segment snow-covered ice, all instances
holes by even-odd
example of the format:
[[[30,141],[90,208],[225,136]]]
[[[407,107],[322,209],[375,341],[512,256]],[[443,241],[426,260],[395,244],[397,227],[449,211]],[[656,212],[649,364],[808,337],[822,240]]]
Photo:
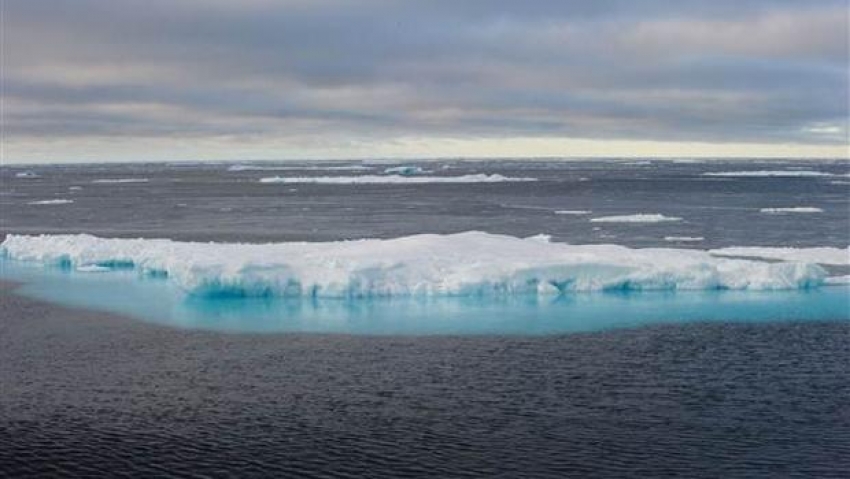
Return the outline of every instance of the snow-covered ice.
[[[708,251],[713,255],[718,256],[751,257],[787,261],[799,261],[833,265],[843,265],[850,266],[850,247],[846,248],[825,247],[807,248],[779,247],[727,247]]]
[[[409,165],[402,165],[404,166],[389,167],[384,170],[384,174],[393,174],[397,175],[406,176],[419,175],[428,172],[421,167]]]
[[[68,199],[51,199],[49,200],[43,200],[33,201],[26,203],[29,205],[55,205],[70,204],[75,201]]]
[[[782,254],[794,262],[769,262],[718,257],[717,251],[658,248],[636,249],[613,245],[573,245],[551,242],[545,237],[518,238],[475,231],[448,235],[424,234],[385,240],[376,239],[330,242],[297,242],[262,244],[236,244],[181,242],[164,239],[106,239],[88,235],[8,235],[0,250],[7,258],[61,265],[71,268],[108,267],[134,268],[143,273],[166,277],[193,295],[345,297],[431,296],[481,296],[525,294],[556,294],[580,291],[621,290],[767,290],[811,288],[823,284],[828,272],[816,263],[823,260],[833,265],[835,251],[822,256],[820,249],[796,250],[796,254]]]
[[[820,208],[814,207],[776,207],[772,208],[761,208],[760,211],[762,213],[772,214],[795,213],[821,213],[824,211]]]
[[[632,215],[623,215],[599,217],[590,219],[590,222],[599,223],[649,223],[672,222],[682,221],[680,217],[667,216],[660,214],[634,214]]]

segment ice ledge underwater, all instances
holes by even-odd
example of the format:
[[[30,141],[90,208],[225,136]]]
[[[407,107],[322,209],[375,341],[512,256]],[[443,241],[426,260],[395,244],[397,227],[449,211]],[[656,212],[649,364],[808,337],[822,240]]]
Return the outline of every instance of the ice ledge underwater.
[[[419,235],[387,240],[375,239],[319,243],[230,244],[181,242],[155,239],[107,239],[86,235],[9,235],[0,247],[0,277],[25,282],[20,294],[74,306],[103,310],[177,327],[242,332],[321,332],[363,334],[550,334],[669,322],[703,321],[850,320],[850,290],[845,277],[831,277],[823,265],[850,266],[850,250],[839,248],[738,248],[711,251],[664,248],[633,249],[614,245],[573,245],[549,242],[547,237],[520,238],[476,232],[449,235]],[[769,259],[742,259],[738,256]]]

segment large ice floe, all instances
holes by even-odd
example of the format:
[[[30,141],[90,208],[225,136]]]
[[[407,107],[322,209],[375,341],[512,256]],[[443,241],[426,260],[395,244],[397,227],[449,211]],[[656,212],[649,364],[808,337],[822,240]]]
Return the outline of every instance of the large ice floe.
[[[485,183],[538,181],[536,178],[522,177],[508,177],[498,174],[472,174],[459,176],[413,176],[391,175],[329,176],[305,177],[268,177],[260,179],[260,183],[273,183],[296,184],[303,183],[326,184],[413,184],[436,183]]]
[[[263,244],[233,244],[180,242],[164,239],[106,239],[88,235],[9,235],[0,247],[0,252],[8,259],[39,262],[82,271],[100,271],[104,268],[130,269],[172,281],[191,294],[206,296],[261,296],[350,298],[404,296],[498,296],[522,294],[553,295],[586,291],[695,290],[760,290],[805,289],[826,283],[827,271],[816,263],[820,258],[820,251],[797,250],[792,262],[769,262],[718,257],[707,251],[666,248],[633,249],[614,245],[573,245],[549,242],[545,235],[524,239],[475,231],[447,235],[424,234],[391,239],[371,239],[331,242],[298,242]]]

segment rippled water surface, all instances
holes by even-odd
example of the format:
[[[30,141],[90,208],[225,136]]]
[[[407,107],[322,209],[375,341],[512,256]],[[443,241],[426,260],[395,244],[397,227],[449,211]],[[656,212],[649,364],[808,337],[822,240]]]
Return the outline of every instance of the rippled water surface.
[[[664,237],[702,237],[699,243],[671,243],[677,246],[705,248],[747,245],[772,246],[846,246],[850,227],[850,166],[845,162],[807,160],[690,162],[605,160],[579,161],[506,161],[420,162],[429,176],[458,176],[474,174],[499,174],[512,178],[535,178],[535,182],[448,184],[385,184],[357,185],[260,183],[263,177],[349,177],[367,174],[380,175],[393,163],[329,163],[324,169],[312,163],[255,164],[258,169],[230,170],[227,164],[153,164],[85,165],[0,168],[0,233],[84,232],[106,236],[132,236],[221,241],[310,241],[403,236],[421,233],[448,233],[477,230],[523,237],[544,233],[556,240],[577,244],[612,243],[639,247],[672,245]],[[591,223],[590,217],[659,213],[682,221],[655,224]],[[705,176],[727,172],[814,172],[824,176],[737,177]],[[822,212],[814,214],[764,214],[762,208],[818,207]],[[64,204],[30,204],[58,199],[73,200]],[[559,214],[555,211],[584,211],[588,214]],[[34,173],[36,178],[17,178],[17,174]],[[334,169],[357,166],[365,170]]]
[[[0,334],[0,473],[10,477],[62,475],[232,477],[623,477],[627,476],[752,477],[845,477],[850,467],[850,416],[846,413],[850,387],[850,327],[847,323],[693,324],[544,337],[358,337],[334,335],[227,335],[162,329],[119,319],[59,309],[5,294]]]

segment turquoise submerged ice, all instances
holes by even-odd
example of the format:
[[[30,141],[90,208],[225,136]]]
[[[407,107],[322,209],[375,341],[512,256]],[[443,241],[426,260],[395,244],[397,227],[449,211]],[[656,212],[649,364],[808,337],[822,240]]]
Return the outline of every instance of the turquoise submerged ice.
[[[247,332],[325,332],[361,334],[549,334],[655,323],[705,320],[764,321],[787,320],[847,320],[850,316],[850,291],[841,278],[831,278],[821,265],[848,265],[848,250],[840,248],[751,248],[705,251],[664,248],[634,249],[611,245],[580,246],[549,242],[546,237],[520,238],[473,232],[450,235],[419,235],[389,240],[258,244],[189,243],[166,240],[105,239],[87,235],[8,236],[1,249],[0,276],[25,282],[21,293],[69,305],[105,310],[178,327]],[[771,262],[738,257],[771,258]]]
[[[633,249],[614,245],[573,245],[551,242],[544,236],[521,238],[477,232],[446,235],[425,234],[386,240],[372,239],[351,241],[254,244],[198,243],[153,239],[105,239],[87,235],[8,236],[1,248],[8,258],[65,266],[82,271],[97,271],[118,266],[151,275],[161,276],[191,295],[207,296],[335,298],[554,295],[572,292],[674,290],[777,290],[802,289],[820,286],[827,278],[827,271],[817,263],[805,261],[806,251],[788,250],[797,261],[769,262],[723,257],[724,252],[662,248]],[[838,248],[817,248],[818,261],[844,264],[848,251]],[[760,255],[758,247],[732,253]]]

